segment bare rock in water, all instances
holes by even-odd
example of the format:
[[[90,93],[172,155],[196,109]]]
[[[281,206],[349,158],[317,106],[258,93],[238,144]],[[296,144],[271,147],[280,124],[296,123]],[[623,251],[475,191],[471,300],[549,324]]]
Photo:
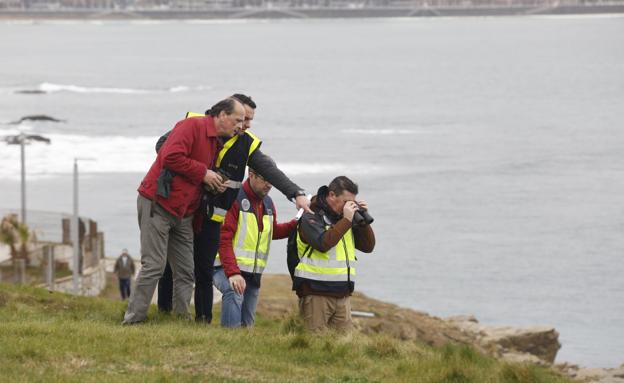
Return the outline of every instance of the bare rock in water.
[[[23,136],[19,135],[16,135],[12,136],[7,136],[0,138],[0,140],[2,140],[9,144],[19,144],[22,142]],[[38,141],[43,142],[49,144],[51,140],[47,138],[40,135],[33,135],[29,134],[24,137],[26,142],[34,141]]]
[[[13,93],[20,94],[46,94],[47,92],[42,90],[36,89],[30,89],[32,90],[27,89],[25,90],[18,90]]]
[[[28,116],[24,116],[19,120],[11,122],[10,124],[19,124],[25,121],[41,121],[54,122],[58,123],[61,122],[66,122],[66,120],[57,119],[53,117],[46,115],[26,115]]]

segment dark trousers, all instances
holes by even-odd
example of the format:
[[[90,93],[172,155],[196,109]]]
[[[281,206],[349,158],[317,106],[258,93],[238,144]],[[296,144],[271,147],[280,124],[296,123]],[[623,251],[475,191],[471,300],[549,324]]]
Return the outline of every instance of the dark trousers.
[[[131,279],[129,278],[119,278],[119,288],[122,300],[129,298],[131,291]]]
[[[172,312],[173,281],[172,270],[168,261],[167,261],[165,269],[163,274],[159,280],[158,285],[158,297],[157,302],[159,311],[164,312]]]
[[[200,233],[196,233],[194,239],[194,258],[195,290],[194,296],[196,317],[196,321],[205,321],[210,323],[212,319],[213,293],[213,284],[214,262],[218,250],[221,224],[210,220],[206,219]],[[158,304],[159,310],[167,312],[171,311],[172,303],[172,289],[173,283],[171,269],[168,264],[164,273],[159,281],[158,290]]]

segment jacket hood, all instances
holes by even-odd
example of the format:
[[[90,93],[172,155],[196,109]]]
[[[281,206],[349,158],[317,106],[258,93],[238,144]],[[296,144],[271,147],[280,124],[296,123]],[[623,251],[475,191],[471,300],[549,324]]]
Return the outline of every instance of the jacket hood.
[[[342,214],[336,214],[330,207],[327,202],[327,198],[329,190],[327,186],[322,186],[317,190],[317,195],[312,198],[311,203],[311,209],[315,212],[322,211],[332,222],[336,222],[342,218]]]

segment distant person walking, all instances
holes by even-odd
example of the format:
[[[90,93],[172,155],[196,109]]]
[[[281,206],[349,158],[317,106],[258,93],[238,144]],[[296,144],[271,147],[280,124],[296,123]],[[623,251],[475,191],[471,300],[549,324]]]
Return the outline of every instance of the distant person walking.
[[[156,159],[140,185],[137,205],[141,244],[141,267],[124,316],[123,324],[130,324],[144,321],[159,279],[162,275],[168,259],[173,273],[173,311],[178,315],[190,319],[189,306],[194,284],[193,237],[192,219],[194,214],[200,205],[201,189],[204,184],[219,192],[225,191],[226,185],[222,177],[213,170],[221,144],[218,137],[229,139],[241,129],[245,116],[243,105],[235,99],[229,98],[221,101],[212,107],[210,115],[185,119],[177,123],[158,153]]]
[[[134,261],[129,254],[127,249],[123,249],[121,255],[117,259],[114,268],[114,272],[117,276],[119,281],[119,287],[122,301],[130,297],[131,291],[131,285],[132,279],[135,273],[135,268]]]

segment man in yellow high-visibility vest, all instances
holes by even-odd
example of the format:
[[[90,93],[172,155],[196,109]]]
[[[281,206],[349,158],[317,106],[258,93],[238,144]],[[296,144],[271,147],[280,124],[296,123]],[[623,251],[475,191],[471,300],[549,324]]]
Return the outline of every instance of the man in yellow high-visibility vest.
[[[255,320],[255,315],[262,275],[267,263],[272,240],[285,238],[296,229],[297,222],[295,219],[285,223],[277,223],[276,211],[272,200],[268,195],[272,185],[250,167],[248,180],[243,183],[236,200],[228,211],[222,226],[218,254],[215,261],[214,284],[222,293],[221,326],[228,327],[253,326]]]
[[[367,213],[368,207],[365,201],[356,199],[358,192],[358,186],[346,176],[335,177],[330,184],[319,189],[317,195],[312,198],[311,209],[314,213],[304,213],[300,222],[296,240],[299,262],[294,270],[293,287],[299,297],[300,311],[306,327],[310,330],[321,330],[329,327],[341,330],[349,330],[352,326],[350,296],[354,290],[356,254],[356,249],[366,253],[372,252],[375,245],[375,236],[370,224],[373,220]]]

